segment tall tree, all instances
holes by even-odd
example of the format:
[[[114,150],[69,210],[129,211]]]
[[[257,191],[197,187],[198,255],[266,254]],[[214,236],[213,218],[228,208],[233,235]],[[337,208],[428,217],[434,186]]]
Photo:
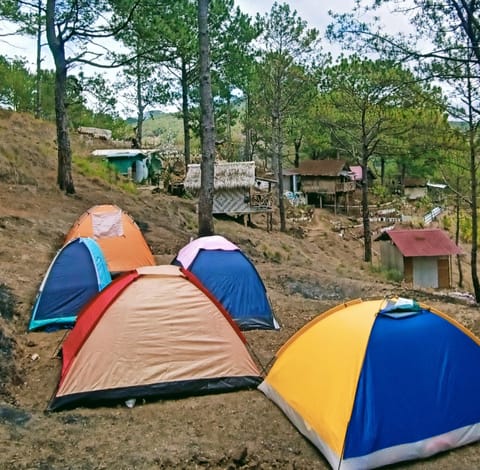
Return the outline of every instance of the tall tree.
[[[88,64],[96,66],[103,66],[99,62],[99,58],[107,52],[107,47],[95,41],[109,37],[124,25],[117,25],[113,31],[109,24],[108,18],[109,6],[107,0],[46,0],[45,25],[47,41],[55,63],[55,108],[57,132],[58,160],[57,185],[68,194],[74,194],[75,190],[72,174],[72,158],[68,122],[67,79],[69,70],[75,64]],[[38,19],[38,0],[19,2],[11,1],[2,3],[0,10],[0,16],[13,20],[19,25],[19,30],[29,34],[35,34],[37,24],[31,18]],[[134,2],[132,8],[136,7]]]
[[[75,189],[72,174],[72,158],[70,140],[68,126],[68,119],[66,98],[67,92],[67,72],[68,64],[65,49],[65,45],[70,36],[65,34],[67,24],[74,21],[74,17],[69,17],[72,11],[62,12],[57,10],[57,5],[56,0],[47,0],[46,19],[46,26],[47,40],[55,62],[55,107],[57,138],[57,157],[58,161],[57,168],[57,183],[60,189],[65,190],[66,194],[71,194],[75,193]]]
[[[201,188],[199,198],[198,225],[198,236],[208,236],[214,234],[214,228],[212,212],[213,208],[214,184],[215,140],[215,130],[210,66],[210,49],[208,13],[209,13],[209,0],[198,0],[198,34],[200,66],[201,124],[202,157],[201,164]]]
[[[349,161],[362,165],[362,215],[364,239],[364,260],[369,263],[372,258],[372,246],[368,198],[368,177],[369,162],[375,155],[390,154],[399,150],[388,148],[392,141],[401,139],[407,142],[413,128],[425,109],[425,101],[427,94],[416,82],[411,73],[389,61],[364,60],[352,54],[349,58],[341,58],[338,63],[322,71],[321,92],[319,99],[318,122],[329,130],[339,151],[349,156]],[[427,97],[433,101],[435,94],[431,92]]]
[[[38,118],[41,116],[41,65],[42,59],[41,55],[42,51],[42,33],[44,20],[42,17],[43,8],[43,4],[42,0],[38,0],[37,7],[37,13],[36,36],[36,84],[35,107],[35,117]]]
[[[169,91],[170,86],[165,77],[164,63],[170,61],[172,56],[168,35],[169,25],[172,20],[167,2],[147,0],[140,0],[133,14],[131,14],[131,1],[127,1],[110,0],[114,13],[114,21],[120,23],[131,16],[127,26],[119,31],[116,38],[127,48],[127,52],[113,54],[117,61],[124,63],[121,79],[117,83],[118,90],[121,91],[128,104],[129,112],[132,104],[137,117],[135,137],[133,144],[141,147],[143,138],[143,124],[146,117],[146,111],[149,107],[166,105],[171,97]]]
[[[263,110],[263,119],[268,119],[270,128],[269,134],[263,136],[269,149],[272,169],[278,180],[278,202],[280,218],[280,231],[286,231],[286,220],[283,193],[283,166],[286,122],[292,114],[297,114],[301,107],[305,89],[309,87],[310,76],[308,69],[319,55],[318,30],[307,28],[307,23],[298,16],[296,10],[291,11],[289,5],[274,3],[270,12],[263,18],[264,30],[261,39],[264,49],[262,59],[259,63],[256,72],[259,81],[257,89],[257,99]]]

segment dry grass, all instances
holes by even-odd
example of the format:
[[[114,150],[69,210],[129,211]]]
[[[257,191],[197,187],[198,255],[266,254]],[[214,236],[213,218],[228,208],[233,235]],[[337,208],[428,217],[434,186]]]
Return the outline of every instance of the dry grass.
[[[278,409],[258,391],[243,392],[147,403],[131,409],[122,406],[75,410],[45,415],[44,410],[56,385],[60,364],[56,353],[65,333],[25,333],[38,287],[56,251],[61,247],[66,233],[78,216],[95,204],[115,204],[131,214],[143,229],[158,263],[168,263],[196,232],[195,201],[143,190],[132,194],[94,176],[88,176],[74,168],[74,178],[77,194],[70,197],[56,189],[56,152],[54,126],[23,115],[0,110],[0,284],[7,287],[16,306],[12,318],[0,318],[0,342],[7,354],[0,355],[0,379],[4,385],[0,394],[0,468],[5,469],[152,469],[216,469],[237,468],[328,469],[325,460],[296,430]],[[279,332],[251,331],[246,337],[262,365],[270,363],[276,351],[293,333],[318,314],[342,301],[358,297],[380,297],[396,294],[410,295],[443,310],[480,334],[480,322],[477,308],[433,292],[410,292],[399,284],[386,282],[361,261],[363,247],[359,239],[344,240],[332,230],[331,215],[320,210],[303,238],[279,232],[276,217],[273,232],[267,233],[263,217],[253,218],[257,228],[246,227],[232,220],[215,220],[216,233],[226,236],[243,249],[255,264],[265,283],[282,328]],[[427,460],[395,466],[417,470],[451,470],[480,468],[480,444],[474,444]],[[94,146],[102,144],[72,138],[75,158],[86,158]]]

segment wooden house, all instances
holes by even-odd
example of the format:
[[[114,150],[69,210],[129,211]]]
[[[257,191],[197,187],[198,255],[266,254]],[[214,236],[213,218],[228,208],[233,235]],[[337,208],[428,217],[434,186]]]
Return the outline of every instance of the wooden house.
[[[297,173],[300,177],[300,185],[301,189],[307,196],[308,203],[321,207],[329,203],[333,204],[334,210],[336,213],[339,202],[343,199],[346,211],[348,211],[349,197],[355,190],[355,182],[353,178],[353,174],[345,160],[329,159],[323,160],[303,160],[297,169]]]
[[[380,242],[380,252],[382,268],[396,270],[402,274],[404,281],[415,287],[442,288],[450,288],[452,284],[452,271],[451,267],[453,255],[463,254],[462,250],[451,240],[447,232],[440,229],[391,229],[380,234],[375,240]]]
[[[282,170],[283,184],[284,191],[289,191],[293,193],[297,192],[299,188],[299,177],[297,168],[286,168]]]
[[[254,160],[246,162],[216,162],[214,168],[214,187],[213,214],[246,215],[257,213],[272,213],[273,207],[272,180],[256,177]],[[189,164],[184,182],[184,188],[195,196],[198,195],[201,185],[201,175],[200,164]]]

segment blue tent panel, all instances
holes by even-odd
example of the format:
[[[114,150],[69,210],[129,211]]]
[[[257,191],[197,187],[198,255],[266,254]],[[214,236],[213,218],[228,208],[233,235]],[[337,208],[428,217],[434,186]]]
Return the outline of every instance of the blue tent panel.
[[[275,329],[279,327],[275,319],[263,282],[251,261],[239,250],[208,250],[200,249],[189,269],[205,286],[225,308],[242,330],[257,329]]]
[[[73,325],[80,310],[89,300],[111,282],[111,278],[106,261],[100,248],[96,241],[90,238],[82,237],[73,240],[67,244],[57,253],[48,270],[40,287],[33,309],[29,326],[29,330],[48,329],[63,327],[69,327]]]
[[[446,319],[426,310],[422,310],[411,315],[400,315],[396,317],[380,313],[375,322],[367,349],[356,395],[353,411],[345,445],[344,459],[359,457],[399,445],[417,442],[480,422],[480,372],[471,365],[480,363],[480,349],[475,341]]]

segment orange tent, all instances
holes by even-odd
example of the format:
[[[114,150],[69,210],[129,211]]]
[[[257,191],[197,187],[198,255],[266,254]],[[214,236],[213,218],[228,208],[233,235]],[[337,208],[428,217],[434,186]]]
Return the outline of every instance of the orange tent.
[[[105,257],[110,272],[123,272],[143,266],[152,266],[156,264],[152,253],[143,235],[138,226],[130,216],[117,206],[113,205],[96,205],[89,209],[79,217],[66,236],[65,244],[74,238],[83,237],[91,237],[98,243]]]
[[[86,306],[62,346],[62,370],[58,388],[48,409],[55,410],[83,405],[93,406],[124,401],[135,398],[174,398],[255,388],[261,381],[260,372],[247,348],[246,339],[228,314],[192,274],[176,266],[142,267],[119,276]]]

